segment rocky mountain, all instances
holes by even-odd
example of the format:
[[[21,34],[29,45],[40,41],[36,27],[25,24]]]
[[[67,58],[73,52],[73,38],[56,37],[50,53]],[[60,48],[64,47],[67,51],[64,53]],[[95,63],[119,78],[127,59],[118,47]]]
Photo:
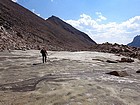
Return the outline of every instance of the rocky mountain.
[[[138,35],[135,37],[134,38],[132,42],[128,44],[128,46],[139,47],[140,47],[140,35]]]
[[[96,42],[91,39],[88,35],[82,32],[81,32],[65,22],[60,19],[60,18],[53,16],[45,20],[39,17],[27,9],[23,7],[18,4],[13,2],[10,0],[0,0],[0,50],[9,49],[37,49],[42,46],[46,46],[51,50],[89,50],[89,49],[91,46],[96,44]]]
[[[96,42],[93,41],[89,36],[82,32],[76,29],[70,25],[58,18],[58,17],[53,16],[51,17],[46,20],[48,25],[54,33],[57,33],[56,35],[58,36],[56,38],[55,36],[57,42],[61,44],[63,41],[64,46],[69,47],[69,48],[74,47],[78,49],[80,48],[81,49],[84,47],[85,48],[95,44]]]

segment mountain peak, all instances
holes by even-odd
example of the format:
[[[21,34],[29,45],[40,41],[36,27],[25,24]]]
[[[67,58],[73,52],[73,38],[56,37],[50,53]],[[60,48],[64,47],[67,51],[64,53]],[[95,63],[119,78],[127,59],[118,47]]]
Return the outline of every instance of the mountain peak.
[[[92,43],[96,44],[96,42],[91,39],[88,35],[83,32],[82,32],[79,30],[75,28],[71,25],[62,20],[58,17],[54,16],[52,16],[46,20],[47,22],[56,26],[57,28],[58,26],[60,30],[65,30],[63,31],[70,32],[68,33],[72,35],[70,36],[74,35],[73,36],[78,38],[78,37],[82,39],[83,42],[87,43],[91,43],[94,44]],[[87,40],[84,40],[85,39]]]
[[[21,49],[22,47],[30,49],[37,49],[38,46],[47,46],[49,50],[88,50],[92,47],[91,46],[96,44],[88,35],[78,30],[59,18],[55,16],[52,16],[46,20],[43,19],[39,17],[32,12],[16,3],[15,3],[10,0],[0,0],[0,9],[1,13],[0,20],[0,26],[4,27],[4,29],[2,28],[0,28],[0,40],[1,40],[3,44],[0,47],[0,48],[7,49]],[[5,37],[2,36],[5,35]]]
[[[56,16],[53,15],[47,19],[45,20],[54,19],[60,19]]]
[[[135,36],[132,42],[128,44],[128,46],[139,47],[140,47],[140,35],[136,35],[138,36]]]

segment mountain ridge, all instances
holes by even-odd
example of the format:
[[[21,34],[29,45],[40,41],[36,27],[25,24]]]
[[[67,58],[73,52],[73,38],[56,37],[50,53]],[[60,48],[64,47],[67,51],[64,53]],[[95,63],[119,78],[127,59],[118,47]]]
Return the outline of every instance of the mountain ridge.
[[[130,46],[135,47],[140,47],[140,35],[136,35],[138,36],[135,36],[132,42],[126,45]]]
[[[93,45],[97,43],[91,39],[88,35],[82,32],[81,32],[65,22],[59,18],[55,16],[53,16],[49,18],[46,20],[41,18],[33,13],[32,12],[16,3],[15,3],[10,0],[1,0],[0,3],[0,15],[1,13],[0,20],[0,26],[2,27],[4,27],[0,29],[1,35],[0,39],[1,45],[1,49],[21,49],[21,47],[25,47],[27,49],[38,49],[39,46],[47,46],[49,50],[89,50],[89,48]],[[3,29],[8,33],[9,34],[5,34],[5,32],[3,32]],[[6,41],[5,38],[4,40],[2,36],[6,37]],[[18,40],[17,42],[14,40],[12,39],[16,39]],[[11,41],[11,42],[9,41],[10,39]]]

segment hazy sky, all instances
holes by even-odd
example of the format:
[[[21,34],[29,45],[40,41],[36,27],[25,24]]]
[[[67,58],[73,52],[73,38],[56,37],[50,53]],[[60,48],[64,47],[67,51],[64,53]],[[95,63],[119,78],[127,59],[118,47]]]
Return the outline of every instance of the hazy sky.
[[[76,28],[88,34],[92,39],[98,43],[102,43],[106,42],[123,44],[127,44],[132,41],[132,40],[135,36],[140,34],[140,0],[11,0],[18,3],[31,11],[41,17],[45,19],[53,15],[58,17],[70,24]]]

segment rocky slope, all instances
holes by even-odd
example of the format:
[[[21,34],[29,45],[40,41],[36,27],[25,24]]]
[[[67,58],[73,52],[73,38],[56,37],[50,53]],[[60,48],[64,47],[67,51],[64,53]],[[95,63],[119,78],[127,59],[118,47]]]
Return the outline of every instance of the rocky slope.
[[[52,50],[88,50],[89,48],[89,46],[96,44],[93,40],[89,38],[89,36],[85,34],[74,28],[60,19],[54,16],[50,17],[49,19],[45,20],[39,17],[25,8],[16,3],[15,3],[10,0],[0,0],[0,50],[9,49],[24,49],[22,48],[29,49],[39,49],[37,48],[43,45],[48,46],[49,49]]]
[[[123,55],[129,57],[140,59],[140,48],[136,47],[133,47],[125,45],[121,45],[114,43],[116,44],[112,44],[107,42],[108,43],[98,44],[93,46],[90,48],[94,51],[103,52],[107,53],[111,53],[119,55]]]
[[[132,42],[128,44],[128,46],[139,47],[140,47],[140,35],[138,35],[135,37],[134,38]]]

